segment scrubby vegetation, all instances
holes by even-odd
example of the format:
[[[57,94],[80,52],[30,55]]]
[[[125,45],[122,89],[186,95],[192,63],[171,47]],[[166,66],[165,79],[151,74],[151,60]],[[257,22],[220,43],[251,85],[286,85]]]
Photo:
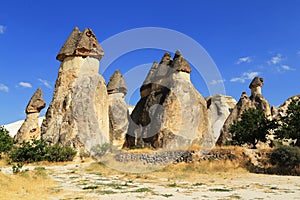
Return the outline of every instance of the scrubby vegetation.
[[[275,165],[281,168],[285,167],[286,168],[294,168],[299,166],[300,164],[300,148],[298,147],[294,147],[283,145],[273,150],[270,156],[270,160],[271,164]]]
[[[14,162],[20,162],[27,163],[43,161],[56,162],[70,161],[73,160],[74,156],[76,155],[76,151],[71,148],[72,147],[67,146],[63,146],[55,145],[51,146],[44,141],[35,139],[30,140],[32,141],[25,141],[19,146],[15,146],[12,150],[9,155],[10,159]]]
[[[3,153],[7,153],[12,149],[14,141],[13,142],[13,138],[11,138],[8,131],[2,126],[0,126],[0,157],[1,159],[1,154]]]
[[[266,142],[267,138],[266,137],[270,130],[276,127],[276,124],[265,116],[264,112],[260,110],[251,108],[247,110],[242,114],[241,119],[240,121],[235,121],[230,127],[230,131],[232,134],[232,144],[234,145],[238,145],[247,144],[255,148],[257,143],[260,141],[262,142]]]
[[[44,141],[33,138],[29,141],[25,141],[19,145],[14,145],[13,138],[10,137],[8,132],[4,127],[0,126],[0,155],[5,154],[5,157],[9,159],[9,162],[25,163],[29,163],[42,161],[57,162],[72,161],[76,154],[76,151],[72,148],[68,146],[50,145]],[[21,164],[17,165],[14,165],[16,170],[20,168]]]

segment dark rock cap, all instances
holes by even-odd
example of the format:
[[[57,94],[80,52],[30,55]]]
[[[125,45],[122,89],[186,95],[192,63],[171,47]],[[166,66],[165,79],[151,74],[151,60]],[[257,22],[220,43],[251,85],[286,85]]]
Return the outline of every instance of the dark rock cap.
[[[259,77],[255,77],[250,84],[249,87],[251,89],[258,87],[262,87],[264,83],[264,79]]]
[[[173,62],[171,67],[175,69],[177,71],[179,71],[189,73],[192,71],[190,66],[183,56],[182,55],[180,51],[178,50],[177,50],[173,59]]]
[[[43,93],[41,89],[39,87],[35,93],[34,93],[29,102],[27,106],[25,112],[26,110],[26,114],[35,113],[39,113],[44,107],[45,109],[46,104],[42,97]]]
[[[111,76],[108,84],[107,87],[108,94],[119,93],[123,93],[125,96],[127,93],[127,89],[125,80],[121,73],[119,69],[117,69],[112,76]]]
[[[167,65],[171,64],[172,60],[170,53],[168,53],[166,52],[163,56],[160,63],[158,64]]]
[[[104,56],[104,52],[102,48],[99,44],[95,35],[91,29],[89,28],[85,28],[83,32],[79,32],[81,31],[76,26],[75,28],[70,35],[60,50],[56,58],[58,60],[62,62],[66,57],[75,56],[81,56],[86,57],[88,56],[93,57],[99,60]]]

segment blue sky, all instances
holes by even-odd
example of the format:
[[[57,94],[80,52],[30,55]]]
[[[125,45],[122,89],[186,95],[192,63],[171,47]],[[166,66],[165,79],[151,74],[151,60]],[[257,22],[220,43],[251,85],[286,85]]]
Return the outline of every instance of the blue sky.
[[[38,87],[42,87],[47,106],[51,101],[60,62],[55,59],[57,53],[74,27],[78,26],[81,30],[87,27],[92,28],[100,43],[110,37],[121,32],[131,29],[145,27],[161,27],[171,29],[182,33],[192,38],[204,47],[215,63],[222,75],[222,79],[205,83],[200,75],[192,71],[192,82],[204,97],[209,95],[207,84],[213,84],[224,83],[227,94],[238,100],[243,91],[250,93],[248,86],[252,78],[257,75],[265,79],[263,94],[269,101],[271,105],[279,105],[289,97],[300,93],[299,81],[300,75],[300,1],[294,0],[285,1],[281,0],[274,1],[268,0],[228,0],[220,1],[216,0],[198,1],[120,1],[52,1],[16,1],[12,0],[1,2],[0,21],[0,67],[1,71],[0,84],[0,125],[25,118],[24,110],[31,96]],[[132,52],[124,55],[110,65],[103,75],[107,81],[115,69],[120,68],[121,72],[125,73],[135,66],[161,59],[163,51],[155,49],[145,49]],[[133,105],[138,96],[137,91],[129,101]],[[147,71],[140,75],[145,76]]]

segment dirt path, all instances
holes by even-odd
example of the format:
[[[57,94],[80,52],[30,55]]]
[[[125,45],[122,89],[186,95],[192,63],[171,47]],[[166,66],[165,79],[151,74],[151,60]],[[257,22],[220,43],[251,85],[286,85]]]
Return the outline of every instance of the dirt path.
[[[211,199],[270,199],[275,200],[284,199],[288,200],[293,199],[300,199],[300,177],[290,176],[258,175],[260,174],[245,174],[230,176],[218,176],[204,175],[200,178],[191,182],[175,181],[171,181],[165,178],[155,177],[144,177],[136,176],[136,178],[129,178],[124,174],[107,176],[103,176],[100,172],[95,173],[87,171],[86,167],[92,164],[92,161],[87,163],[80,163],[70,164],[63,166],[45,166],[48,175],[59,184],[58,186],[51,189],[56,191],[54,196],[49,196],[49,199],[115,199],[119,200],[124,199]],[[11,168],[2,168],[1,171],[7,174],[12,174]],[[35,166],[27,166],[22,169],[34,170]]]

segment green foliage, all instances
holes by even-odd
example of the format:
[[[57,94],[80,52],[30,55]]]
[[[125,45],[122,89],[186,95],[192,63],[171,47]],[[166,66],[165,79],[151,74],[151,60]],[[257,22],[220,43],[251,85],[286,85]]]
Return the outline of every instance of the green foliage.
[[[300,100],[299,98],[297,99],[293,99],[290,103],[286,112],[286,116],[284,116],[279,120],[281,125],[275,132],[276,138],[279,139],[285,139],[283,138],[292,139],[297,139],[297,141],[296,146],[300,147]]]
[[[6,153],[10,151],[12,149],[13,143],[14,143],[13,138],[11,138],[8,131],[2,126],[0,126],[0,154],[2,153]]]
[[[17,173],[21,172],[21,170],[23,166],[23,164],[19,163],[16,164],[18,165],[14,165],[12,166],[13,174],[17,174]]]
[[[107,153],[112,147],[110,143],[105,143],[101,145],[99,144],[98,144],[93,147],[92,147],[91,151],[92,151],[95,157],[100,157],[104,155],[106,154],[104,153]]]
[[[44,157],[45,160],[52,162],[61,162],[74,160],[73,159],[76,154],[76,151],[72,148],[68,146],[63,146],[55,145],[53,146],[49,146],[46,148],[46,152],[47,152],[45,156]]]
[[[299,166],[300,164],[300,148],[298,147],[294,147],[283,145],[273,150],[273,151],[270,156],[270,160],[271,164],[276,165],[280,167],[286,167],[290,168]]]
[[[56,145],[52,146],[48,145],[45,141],[34,139],[30,140],[32,141],[23,141],[23,142],[20,146],[16,147],[14,147],[10,154],[10,157],[13,162],[31,163],[32,162],[46,161],[55,162],[69,161],[73,160],[74,156],[76,155],[76,151],[71,148],[72,147],[64,146],[60,146]]]
[[[264,142],[266,142],[266,135],[268,134],[269,130],[276,127],[276,124],[272,121],[266,118],[263,111],[256,109],[251,108],[243,112],[240,121],[236,121],[231,125],[229,130],[232,134],[233,135],[232,140],[232,144],[235,145],[249,144],[250,145],[254,148],[259,141]]]

